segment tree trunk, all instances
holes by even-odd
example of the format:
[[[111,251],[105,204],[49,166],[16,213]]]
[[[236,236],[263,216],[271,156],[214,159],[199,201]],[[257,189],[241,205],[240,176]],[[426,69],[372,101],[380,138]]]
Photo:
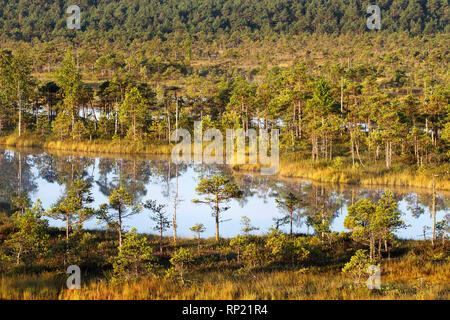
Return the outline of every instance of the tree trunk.
[[[133,127],[134,141],[136,141],[136,109],[135,112],[133,114]]]
[[[175,245],[177,242],[177,225],[176,221],[177,217],[177,213],[178,195],[178,166],[176,163],[176,171],[175,169],[176,177],[176,191],[174,201],[174,209],[172,225],[173,229],[173,239]]]
[[[19,121],[19,126],[18,130],[19,138],[21,135],[22,117],[22,103],[21,98],[20,85],[18,81],[17,86],[18,87],[17,90],[18,101]]]
[[[435,176],[433,176],[433,186],[432,205],[433,222],[432,229],[432,245],[434,246],[435,235],[436,219],[436,185]]]
[[[69,230],[70,224],[69,215],[67,215],[66,220],[66,239],[68,242],[69,238]]]
[[[217,199],[216,201],[215,214],[216,230],[216,241],[219,242],[219,203]]]
[[[118,230],[119,234],[119,248],[121,248],[122,244],[122,219],[121,210],[119,206],[119,226]]]
[[[23,249],[22,245],[20,243],[19,247],[19,251],[17,252],[16,261],[16,265],[19,265],[20,261],[21,254]]]
[[[293,211],[291,211],[290,214],[290,236],[292,236],[293,230]]]
[[[159,240],[160,253],[162,253],[162,248],[163,232],[163,225],[161,222],[160,233],[160,242]]]
[[[350,132],[351,138],[350,136],[351,140],[351,148],[352,162],[352,166],[356,165],[355,164],[355,159],[354,144],[353,134],[354,133]]]
[[[117,135],[118,129],[118,104],[116,100],[115,109],[115,125],[114,134]],[[95,116],[95,113],[94,114]]]

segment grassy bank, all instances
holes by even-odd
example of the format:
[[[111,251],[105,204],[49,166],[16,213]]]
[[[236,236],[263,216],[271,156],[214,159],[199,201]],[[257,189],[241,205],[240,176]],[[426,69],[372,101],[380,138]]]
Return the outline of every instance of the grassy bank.
[[[19,148],[22,147],[32,147],[41,148],[49,150],[92,153],[117,154],[170,154],[173,146],[166,144],[146,144],[138,145],[125,140],[116,140],[112,141],[100,140],[91,141],[55,140],[49,140],[39,136],[33,135],[29,135],[20,137],[13,135],[15,136],[0,137],[0,145],[10,146]]]
[[[45,138],[35,135],[28,135],[20,137],[16,135],[11,135],[9,136],[0,136],[0,145],[2,145],[20,148],[21,147],[43,147],[45,143]]]
[[[317,163],[299,158],[294,154],[281,155],[279,171],[280,177],[295,178],[301,178],[323,183],[390,186],[432,188],[433,184],[433,175],[437,174],[436,183],[436,190],[450,190],[450,164],[445,164],[439,167],[424,167],[417,169],[413,166],[402,164],[394,164],[393,169],[386,169],[383,164],[371,164],[363,167],[359,165],[355,167],[348,163],[348,159],[338,158],[329,163]],[[30,135],[20,137],[12,135],[7,137],[0,137],[0,144],[15,147],[36,147],[54,151],[78,152],[104,154],[133,154],[170,155],[173,147],[167,144],[147,144],[137,145],[124,140],[110,141],[95,140],[78,142],[70,140],[61,141],[57,140],[46,140],[40,136]],[[247,165],[232,165],[232,169],[236,171],[259,172],[261,167],[259,164],[255,165],[245,164]]]
[[[437,173],[436,184],[436,190],[450,190],[450,164],[443,165],[439,168],[422,168],[417,170],[413,167],[409,167],[406,165],[399,165],[389,170],[380,165],[375,165],[363,167],[358,166],[354,167],[347,165],[338,166],[314,163],[309,160],[293,160],[287,157],[282,156],[280,160],[279,176],[289,178],[301,178],[318,182],[336,184],[344,184],[382,186],[412,187],[427,188],[431,189],[433,185],[433,175]],[[261,165],[246,165],[238,165],[232,166],[233,170],[247,172],[260,172]]]

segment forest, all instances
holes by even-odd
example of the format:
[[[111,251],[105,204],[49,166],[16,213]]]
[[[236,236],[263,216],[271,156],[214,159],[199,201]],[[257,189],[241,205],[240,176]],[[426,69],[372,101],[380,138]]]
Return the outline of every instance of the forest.
[[[366,9],[371,1],[209,0],[200,1],[80,0],[81,30],[69,30],[66,25],[68,1],[0,0],[0,293],[2,299],[449,299],[448,208],[445,195],[450,189],[450,161],[449,8],[447,0],[379,0],[382,15],[382,30],[368,30]],[[180,127],[193,133],[195,121],[201,121],[203,131],[214,128],[225,134],[226,129],[280,130],[280,169],[275,179],[296,179],[341,186],[386,188],[372,197],[352,195],[346,202],[345,231],[334,232],[331,228],[333,214],[339,210],[325,201],[324,190],[314,187],[315,197],[291,189],[281,191],[272,183],[277,209],[284,214],[267,230],[259,230],[247,216],[242,216],[242,229],[232,238],[221,237],[222,214],[229,209],[228,203],[244,199],[249,193],[240,182],[240,175],[256,173],[261,164],[231,165],[228,171],[199,177],[192,202],[211,208],[215,231],[214,237],[202,238],[205,227],[201,220],[191,222],[192,238],[177,237],[176,200],[172,219],[167,204],[143,197],[136,189],[137,177],[156,176],[137,169],[136,158],[155,156],[165,159],[172,152],[171,134]],[[426,202],[433,219],[431,237],[419,240],[397,238],[396,232],[407,227],[402,215],[401,199],[389,188],[419,188],[429,193]],[[133,157],[132,174],[109,185],[104,184],[115,165],[102,159],[99,167],[101,178],[94,183],[80,154],[102,157]],[[43,152],[45,160],[35,159],[39,177],[63,187],[63,195],[48,204],[32,197],[29,161],[28,150]],[[64,290],[67,266],[78,265],[83,271],[83,290]],[[123,222],[137,214],[150,216],[154,233],[140,233]],[[384,284],[377,290],[366,289],[367,267],[380,266]],[[312,234],[295,231],[298,217],[314,230]],[[94,207],[97,186],[108,199]],[[82,225],[96,219],[101,227],[89,231]],[[59,164],[56,155],[72,154]],[[60,221],[65,227],[54,227],[49,221]],[[436,221],[436,211],[448,213]],[[165,233],[172,229],[173,238]]]
[[[186,0],[155,1],[133,0],[97,0],[60,1],[4,0],[1,3],[0,21],[2,39],[32,41],[36,39],[47,41],[58,38],[75,39],[103,39],[130,42],[136,39],[147,41],[156,38],[167,40],[174,34],[181,33],[197,39],[210,41],[225,36],[237,39],[243,35],[257,39],[284,34],[312,33],[327,34],[356,33],[360,34],[365,32],[365,11],[371,1],[355,0],[346,1],[318,0],[309,1],[271,0],[241,0],[237,1],[225,0],[206,0],[202,1]],[[377,2],[383,13],[383,29],[390,33],[403,31],[415,36],[449,31],[448,0],[383,0]],[[75,34],[66,28],[65,11],[68,6],[74,4],[79,6],[83,16],[81,27],[83,33]]]
[[[11,145],[38,145],[61,149],[85,151],[90,148],[107,152],[154,152],[169,153],[170,133],[179,128],[192,130],[194,121],[202,121],[202,129],[252,128],[279,129],[284,164],[279,173],[289,176],[309,175],[302,167],[330,171],[319,179],[346,183],[365,182],[371,184],[382,183],[431,187],[431,175],[442,175],[440,181],[448,181],[449,138],[450,130],[448,108],[449,93],[447,67],[448,38],[445,33],[427,37],[411,37],[406,34],[374,35],[358,38],[344,35],[337,38],[317,35],[299,37],[299,44],[283,39],[278,41],[277,52],[269,51],[274,41],[264,40],[255,47],[253,40],[245,40],[234,48],[216,51],[216,56],[205,57],[204,51],[189,41],[182,41],[174,48],[171,42],[156,40],[131,45],[131,57],[121,49],[103,55],[85,48],[71,47],[67,50],[45,43],[34,45],[22,42],[14,52],[4,48],[1,55],[2,102],[0,106],[0,130],[4,143]],[[312,51],[316,41],[323,43],[322,49]],[[448,188],[448,183],[438,182],[440,188]],[[407,178],[394,175],[403,172]],[[294,165],[303,162],[303,166]]]

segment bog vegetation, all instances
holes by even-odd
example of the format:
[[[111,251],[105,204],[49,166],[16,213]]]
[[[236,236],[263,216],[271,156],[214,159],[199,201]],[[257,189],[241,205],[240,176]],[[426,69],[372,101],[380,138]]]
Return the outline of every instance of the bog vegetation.
[[[225,0],[145,2],[134,0],[106,1],[78,1],[82,11],[82,30],[66,29],[66,1],[0,1],[0,144],[77,151],[168,154],[172,151],[170,137],[178,127],[193,131],[194,121],[202,121],[202,129],[280,129],[281,175],[307,178],[324,182],[414,186],[448,190],[450,185],[450,124],[448,60],[448,2],[443,0],[382,1],[382,30],[366,30],[366,1],[229,1]],[[291,193],[278,199],[279,209],[286,214],[266,236],[253,236],[256,227],[243,217],[243,233],[232,240],[220,238],[220,225],[228,200],[241,197],[240,190],[229,177],[215,177],[199,182],[197,203],[210,205],[216,225],[216,239],[201,239],[204,227],[200,221],[191,227],[196,240],[176,239],[176,225],[167,218],[164,206],[155,202],[139,203],[123,188],[113,189],[107,203],[93,208],[90,182],[72,178],[63,197],[47,210],[38,201],[32,204],[20,191],[12,195],[15,211],[2,215],[0,226],[0,298],[324,298],[448,298],[449,260],[445,232],[449,219],[435,223],[434,243],[399,240],[393,234],[404,225],[389,191],[376,203],[362,198],[350,208],[345,223],[349,232],[331,233],[326,219],[314,218],[307,222],[316,229],[313,237],[293,233],[292,219],[301,200]],[[123,222],[133,214],[148,214],[159,237],[125,230]],[[65,268],[73,263],[83,267],[84,291],[64,291]],[[361,285],[368,264],[380,264],[384,286],[373,292]],[[83,231],[83,223],[95,216],[109,231]],[[65,222],[64,230],[49,227],[46,216]],[[291,225],[289,235],[278,231],[280,222]],[[233,170],[256,170],[259,165],[241,165]],[[174,238],[171,243],[163,234],[174,227]]]

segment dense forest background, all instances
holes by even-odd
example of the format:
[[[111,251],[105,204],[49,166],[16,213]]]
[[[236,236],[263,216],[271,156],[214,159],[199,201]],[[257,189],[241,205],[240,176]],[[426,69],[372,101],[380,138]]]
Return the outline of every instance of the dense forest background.
[[[9,39],[30,41],[36,39],[49,41],[58,37],[71,38],[96,38],[131,41],[135,39],[148,40],[155,38],[168,39],[172,33],[187,33],[195,38],[206,39],[214,39],[224,35],[237,37],[250,34],[254,39],[279,34],[318,33],[322,34],[365,33],[366,9],[372,1],[354,0],[319,0],[307,1],[277,0],[171,0],[167,1],[123,0],[119,1],[107,0],[48,1],[24,0],[1,0],[0,25],[2,39]],[[449,30],[448,0],[382,0],[375,3],[381,8],[383,29],[388,32],[405,31],[412,35],[430,34]],[[66,28],[66,8],[73,4],[78,5],[82,12],[81,33],[76,33]]]

